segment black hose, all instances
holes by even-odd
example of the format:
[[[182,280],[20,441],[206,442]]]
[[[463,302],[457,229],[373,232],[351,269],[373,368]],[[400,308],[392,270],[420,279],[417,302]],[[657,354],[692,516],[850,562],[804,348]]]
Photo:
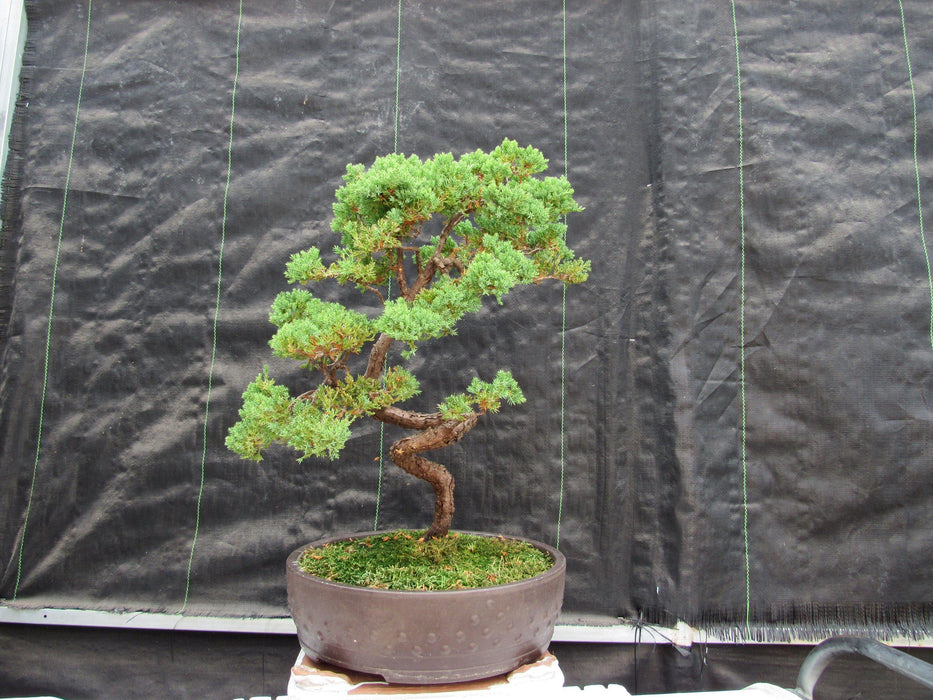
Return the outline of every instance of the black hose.
[[[912,679],[928,688],[933,689],[933,666],[906,653],[873,639],[857,637],[835,637],[826,640],[815,647],[806,658],[801,666],[798,676],[796,693],[807,700],[812,700],[814,688],[822,673],[832,660],[838,656],[853,653],[863,655],[892,670]]]

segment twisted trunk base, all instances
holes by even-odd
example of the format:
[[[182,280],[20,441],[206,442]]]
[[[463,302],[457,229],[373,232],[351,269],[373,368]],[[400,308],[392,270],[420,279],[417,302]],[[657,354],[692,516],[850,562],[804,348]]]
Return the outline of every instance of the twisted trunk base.
[[[454,478],[445,467],[424,457],[421,453],[447,446],[460,440],[477,422],[480,414],[473,414],[464,420],[447,420],[423,429],[420,433],[400,439],[391,446],[389,453],[394,463],[408,473],[429,483],[433,488],[435,495],[435,504],[433,522],[423,538],[426,540],[446,536],[450,528],[454,511]],[[380,419],[405,427],[410,427],[411,423],[392,419],[400,416],[376,414]],[[425,415],[419,414],[422,421]]]

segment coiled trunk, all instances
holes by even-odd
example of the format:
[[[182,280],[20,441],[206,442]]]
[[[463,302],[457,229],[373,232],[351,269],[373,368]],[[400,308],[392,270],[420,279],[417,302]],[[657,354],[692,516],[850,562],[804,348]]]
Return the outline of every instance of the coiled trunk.
[[[458,441],[475,426],[480,414],[473,413],[463,420],[444,420],[437,414],[417,414],[397,409],[385,409],[373,415],[380,420],[406,428],[421,429],[420,433],[400,439],[391,446],[389,453],[394,463],[408,473],[429,483],[436,494],[433,521],[425,536],[425,540],[446,536],[450,529],[454,510],[454,478],[443,465],[425,458],[422,453],[444,447]]]

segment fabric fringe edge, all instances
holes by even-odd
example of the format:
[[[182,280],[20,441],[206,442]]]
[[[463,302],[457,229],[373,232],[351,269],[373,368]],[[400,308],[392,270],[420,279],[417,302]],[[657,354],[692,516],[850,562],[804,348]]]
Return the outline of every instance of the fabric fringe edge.
[[[673,616],[669,609],[643,611],[640,618],[643,623],[671,627],[682,621],[701,633],[732,643],[752,642],[758,643],[818,642],[830,637],[842,635],[868,637],[887,642],[909,643],[933,639],[933,602],[927,603],[857,603],[827,604],[823,603],[779,604],[754,610],[747,616],[745,610],[729,609],[709,610],[693,615]]]

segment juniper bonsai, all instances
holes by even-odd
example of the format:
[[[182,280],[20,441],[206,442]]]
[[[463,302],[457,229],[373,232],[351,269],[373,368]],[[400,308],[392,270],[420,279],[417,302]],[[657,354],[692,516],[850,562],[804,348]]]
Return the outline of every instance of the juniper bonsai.
[[[394,154],[377,158],[371,166],[349,165],[335,196],[332,229],[342,237],[333,261],[326,265],[315,246],[293,255],[285,268],[288,283],[304,285],[329,280],[352,285],[378,299],[382,310],[375,318],[317,297],[302,287],[277,295],[269,319],[278,328],[270,342],[274,355],[296,360],[320,379],[318,386],[296,396],[270,376],[267,366],[244,392],[239,421],[230,429],[225,445],[246,459],[258,460],[271,443],[287,444],[299,451],[299,461],[312,455],[336,458],[347,441],[353,421],[364,416],[417,432],[394,443],[388,452],[395,465],[432,485],[436,498],[433,521],[424,539],[447,535],[454,510],[454,479],[444,466],[423,455],[461,440],[487,411],[496,412],[503,401],[518,404],[525,399],[511,372],[499,370],[489,382],[476,377],[463,392],[450,395],[428,414],[401,406],[420,392],[417,379],[401,365],[387,361],[394,342],[403,344],[402,361],[412,356],[422,341],[454,334],[459,320],[480,308],[485,296],[495,297],[498,303],[513,287],[553,279],[576,284],[588,278],[589,262],[580,259],[566,246],[564,216],[582,209],[573,199],[573,190],[565,177],[533,177],[548,165],[539,150],[507,140],[490,152],[476,151],[456,159],[447,152],[426,160]]]

